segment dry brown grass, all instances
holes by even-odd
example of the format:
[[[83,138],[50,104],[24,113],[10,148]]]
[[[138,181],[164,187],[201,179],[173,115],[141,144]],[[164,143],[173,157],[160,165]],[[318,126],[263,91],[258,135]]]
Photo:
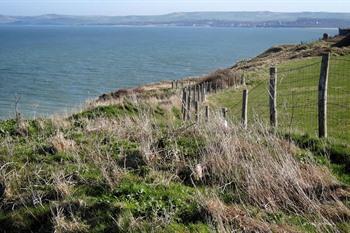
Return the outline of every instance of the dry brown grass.
[[[67,139],[65,138],[63,133],[61,132],[57,132],[56,135],[51,138],[50,141],[51,144],[55,151],[56,150],[58,152],[62,152],[73,151],[75,147],[75,142],[72,140]]]
[[[74,182],[72,178],[72,176],[66,176],[62,171],[55,174],[54,173],[53,181],[53,185],[58,197],[61,198],[69,197],[72,193]]]
[[[343,220],[349,218],[349,209],[339,201],[336,191],[342,188],[326,167],[321,167],[310,161],[299,162],[296,157],[294,145],[287,143],[270,132],[260,124],[256,124],[246,131],[239,126],[231,124],[224,130],[220,127],[221,121],[213,119],[210,123],[197,128],[197,133],[206,139],[206,146],[202,151],[200,165],[205,168],[205,182],[212,185],[223,192],[232,192],[236,194],[240,202],[255,206],[268,211],[282,211],[303,216],[314,215],[310,222],[315,222],[321,232],[326,230],[325,225],[337,230],[333,222],[340,222],[334,218],[335,213],[341,215]],[[332,208],[325,211],[324,203],[331,203]],[[246,225],[248,220],[242,220]],[[262,228],[267,226],[257,224]],[[254,227],[253,223],[247,225]],[[257,231],[266,231],[261,229]]]
[[[209,123],[201,122],[194,124],[188,122],[181,124],[165,116],[160,125],[150,111],[144,110],[135,115],[118,118],[104,118],[82,119],[84,127],[71,129],[84,134],[83,142],[74,141],[68,136],[73,132],[59,131],[66,124],[60,120],[55,125],[55,134],[46,141],[54,146],[58,152],[68,152],[77,168],[76,177],[64,170],[53,169],[47,174],[43,173],[44,167],[25,165],[19,169],[11,164],[1,164],[0,171],[6,185],[5,203],[14,203],[19,200],[24,205],[39,199],[43,193],[37,191],[36,187],[44,181],[55,190],[58,201],[66,199],[73,194],[77,182],[86,182],[78,173],[85,169],[87,164],[100,171],[104,184],[112,191],[129,171],[119,163],[126,155],[122,148],[117,158],[109,139],[137,142],[139,154],[150,171],[147,175],[148,179],[153,181],[152,185],[166,185],[183,180],[178,171],[186,169],[185,174],[190,182],[185,183],[196,188],[198,195],[196,199],[206,215],[205,223],[214,226],[218,232],[232,232],[238,229],[242,232],[295,232],[295,229],[287,225],[274,224],[251,214],[251,208],[256,208],[263,212],[274,213],[280,212],[303,217],[316,226],[318,232],[337,232],[336,223],[350,219],[350,209],[340,201],[350,196],[348,190],[341,186],[326,167],[319,166],[312,160],[299,161],[296,155],[299,150],[296,146],[270,133],[266,127],[257,122],[246,129],[231,121],[225,126],[221,117],[213,112]],[[56,232],[88,232],[88,227],[78,218],[58,208],[53,211],[53,224]],[[188,157],[178,143],[178,138],[187,134],[186,140],[192,145],[202,145],[193,157]],[[132,226],[136,229],[143,224],[132,216],[115,218],[116,224],[120,226]],[[163,109],[169,114],[172,104],[179,104],[178,99],[170,99],[170,104],[164,102]],[[11,155],[13,140],[9,137],[2,144]],[[220,195],[229,194],[235,197],[229,201],[224,201]],[[167,219],[158,218],[159,224],[166,224]],[[159,105],[159,101],[155,100],[151,105]],[[66,125],[72,127],[72,123]],[[37,205],[41,205],[40,200]]]
[[[52,219],[54,226],[54,232],[57,233],[78,233],[89,232],[89,227],[80,220],[71,216],[68,219],[64,214],[64,210],[61,208],[59,208],[58,207],[54,210],[52,210],[53,219]]]

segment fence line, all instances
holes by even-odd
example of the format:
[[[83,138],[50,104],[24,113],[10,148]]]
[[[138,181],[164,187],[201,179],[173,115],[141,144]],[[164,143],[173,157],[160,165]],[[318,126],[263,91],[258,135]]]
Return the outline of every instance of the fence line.
[[[350,60],[343,57],[338,57],[325,54],[322,60],[318,58],[303,61],[303,63],[296,62],[277,68],[270,68],[270,79],[257,80],[253,80],[254,84],[246,86],[246,76],[241,73],[234,75],[234,78],[230,79],[225,78],[221,79],[205,80],[188,88],[183,90],[183,110],[191,112],[191,106],[199,112],[193,120],[198,120],[198,117],[204,116],[205,121],[209,121],[209,106],[199,107],[205,102],[207,94],[216,93],[228,87],[246,87],[245,89],[239,88],[243,92],[241,97],[232,98],[229,113],[224,105],[216,111],[226,118],[239,119],[243,127],[247,127],[248,123],[258,115],[259,122],[270,123],[271,126],[285,133],[302,132],[323,137],[328,136],[350,141]],[[188,105],[189,93],[197,100],[192,99],[193,103]],[[195,108],[194,101],[198,101],[198,108]],[[248,101],[248,92],[249,94],[249,104]],[[189,120],[188,116],[187,118],[183,120]],[[203,110],[203,114],[199,113]],[[223,109],[226,109],[224,114]]]

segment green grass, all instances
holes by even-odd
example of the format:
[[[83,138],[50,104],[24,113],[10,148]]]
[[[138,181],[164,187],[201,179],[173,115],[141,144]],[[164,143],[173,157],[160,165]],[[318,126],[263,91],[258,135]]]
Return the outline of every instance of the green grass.
[[[311,152],[315,155],[317,159],[320,164],[328,166],[337,177],[341,181],[346,184],[350,185],[350,144],[340,143],[336,140],[322,139],[315,137],[313,137],[307,134],[302,135],[298,134],[287,134],[286,138],[295,142],[300,148],[305,149]]]
[[[317,127],[318,85],[320,69],[320,57],[306,59],[286,62],[278,66],[277,102],[278,106],[278,122],[280,130],[284,132],[295,133],[307,133],[313,136],[317,135]],[[346,143],[350,143],[350,84],[349,80],[350,68],[350,55],[343,57],[332,57],[330,64],[328,91],[328,125],[329,137]],[[265,123],[269,122],[268,87],[267,68],[259,75],[255,72],[251,74],[247,74],[247,81],[249,92],[248,110],[249,120],[256,119],[256,116]],[[225,107],[229,108],[232,118],[239,120],[241,116],[242,100],[242,88],[225,90],[215,95],[213,95],[208,99],[213,107]]]
[[[195,223],[201,220],[201,215],[199,206],[193,198],[195,193],[194,189],[180,184],[172,183],[168,186],[147,184],[144,180],[137,177],[128,177],[123,180],[113,193],[113,196],[123,203],[124,207],[132,212],[135,217],[140,217],[148,219],[154,219],[160,217],[166,217],[167,214],[171,213],[174,220],[180,223]]]
[[[84,111],[80,113],[76,114],[71,117],[74,119],[78,119],[83,118],[94,119],[100,117],[115,118],[129,115],[133,115],[137,113],[138,113],[139,109],[134,105],[130,103],[127,103],[123,104],[115,105],[103,106],[99,106],[90,110]]]
[[[66,120],[64,125],[45,119],[23,120],[24,126],[20,126],[15,120],[0,121],[0,165],[4,165],[0,171],[8,177],[6,202],[2,203],[0,197],[0,231],[13,232],[52,232],[55,226],[54,215],[57,208],[62,210],[67,222],[75,220],[88,227],[87,232],[215,232],[215,222],[211,222],[211,215],[199,199],[200,195],[213,192],[227,206],[234,205],[248,207],[242,200],[242,194],[222,187],[218,188],[213,184],[192,180],[193,174],[191,168],[201,160],[200,156],[204,154],[208,143],[208,138],[198,133],[195,128],[182,124],[180,110],[176,107],[172,107],[151,103],[137,104],[126,102],[122,104],[95,107],[74,115]],[[294,120],[299,123],[291,133],[285,122],[289,122],[290,109],[284,105],[282,96],[279,101],[281,129],[286,138],[291,139],[302,149],[301,160],[309,154],[320,164],[328,166],[343,184],[350,184],[350,176],[347,172],[350,168],[350,149],[341,136],[348,133],[346,124],[340,125],[330,117],[330,125],[340,132],[330,131],[331,137],[328,141],[315,138],[315,125],[305,120],[310,114],[302,111],[294,113]],[[267,71],[260,74],[256,72],[248,74],[247,80],[250,90],[250,105],[249,110],[250,122],[257,113],[267,122],[268,117],[267,98]],[[269,213],[262,209],[255,207],[258,211],[252,217],[272,225],[289,226],[304,232],[315,232],[314,226],[306,218],[282,211]],[[232,117],[240,119],[242,89],[229,89],[209,97],[213,108],[224,106],[230,108]],[[301,92],[309,86],[314,86],[318,79],[317,64],[307,68],[310,79],[294,83],[294,89],[289,87],[285,81],[281,80],[279,88],[285,92]],[[62,132],[65,139],[74,140],[75,146],[73,151],[64,151],[52,150],[52,137],[56,136],[57,132]],[[124,122],[125,118],[133,123],[129,125],[119,125],[111,131],[104,129],[97,131],[88,130],[88,123],[99,122],[100,118],[110,123],[117,121]],[[344,92],[338,89],[350,85],[342,81],[331,80],[330,99]],[[320,58],[288,63],[281,66],[280,70],[312,64]],[[57,188],[56,180],[60,178],[67,185],[68,195]],[[346,116],[334,105],[329,111],[335,111],[340,120]],[[345,233],[349,226],[348,222],[336,222]],[[292,72],[289,82],[298,79],[299,75]],[[40,195],[42,203],[38,204],[32,201]],[[144,146],[149,146],[147,157],[142,155],[146,151]],[[309,93],[310,102],[314,101],[315,95]],[[25,127],[26,133],[18,133],[21,127]],[[125,161],[136,161],[136,166]],[[149,119],[142,118],[147,111]],[[142,125],[147,119],[149,124]],[[127,127],[120,131],[118,127]],[[144,140],[152,136],[150,141]],[[143,128],[136,127],[139,123]],[[301,136],[303,132],[309,133]]]

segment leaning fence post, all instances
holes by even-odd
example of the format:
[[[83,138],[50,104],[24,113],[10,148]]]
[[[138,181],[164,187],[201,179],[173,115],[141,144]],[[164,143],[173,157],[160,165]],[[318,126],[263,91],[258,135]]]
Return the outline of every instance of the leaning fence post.
[[[204,102],[205,98],[205,83],[202,83],[201,86],[201,102]]]
[[[186,120],[187,108],[187,93],[186,89],[183,89],[183,93],[182,104],[182,115],[183,113],[182,118],[184,122]]]
[[[182,104],[181,109],[181,113],[183,113],[186,105],[185,106],[186,100],[186,90],[184,89],[182,89],[182,103],[181,101]]]
[[[248,89],[244,89],[246,90],[243,90],[243,94],[242,109],[242,124],[244,128],[247,128],[248,118],[247,120],[248,112],[247,113],[248,105]]]
[[[195,101],[195,121],[198,122],[199,120],[199,102],[197,101]]]
[[[319,137],[322,138],[326,138],[327,136],[327,99],[328,81],[329,71],[330,53],[322,55],[322,59],[320,75],[318,91],[318,121]]]
[[[201,98],[200,85],[201,84],[198,84],[196,85],[197,89],[197,101],[200,102]]]
[[[228,112],[227,108],[223,108],[221,110],[222,112],[222,116],[225,120],[227,116],[227,110]]]
[[[196,101],[197,95],[196,91],[197,91],[195,84],[193,87],[193,97],[192,101],[193,103],[192,103],[194,107],[194,103]]]
[[[195,86],[191,86],[191,96],[192,102],[193,102],[194,100],[195,102],[196,92],[195,94],[196,89],[195,91]],[[192,103],[190,103],[192,104],[194,104]]]
[[[201,97],[203,103],[205,100],[205,90],[206,92],[205,87],[205,83],[202,84],[202,90],[201,88],[202,92],[202,99]]]
[[[189,120],[190,120],[191,116],[190,117],[191,112],[190,114],[191,108],[191,91],[190,93],[191,88],[189,88],[189,90],[187,98],[187,110],[186,119]]]
[[[270,114],[270,124],[274,131],[276,129],[278,125],[277,118],[277,68],[275,67],[271,67],[270,70],[269,92],[269,96]]]
[[[209,107],[207,104],[205,107],[205,121],[208,122],[209,120]]]

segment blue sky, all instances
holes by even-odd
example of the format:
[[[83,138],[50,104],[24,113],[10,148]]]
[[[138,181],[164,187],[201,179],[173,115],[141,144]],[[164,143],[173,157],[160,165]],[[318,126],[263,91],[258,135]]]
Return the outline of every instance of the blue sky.
[[[51,13],[64,14],[87,15],[140,15],[161,14],[173,12],[190,11],[249,11],[262,10],[290,12],[297,11],[320,11],[343,12],[350,12],[350,0],[0,0],[0,14],[9,15],[37,15]]]

